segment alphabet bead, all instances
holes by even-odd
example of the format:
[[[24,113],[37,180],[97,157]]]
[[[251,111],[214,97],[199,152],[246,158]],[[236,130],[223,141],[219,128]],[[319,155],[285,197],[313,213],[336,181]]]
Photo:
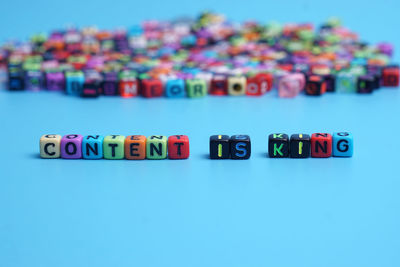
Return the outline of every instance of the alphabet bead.
[[[206,82],[205,80],[197,79],[188,79],[187,81],[186,79],[187,93],[188,97],[192,98],[199,97],[204,97],[207,93],[207,87]]]
[[[147,160],[148,159],[165,159],[167,156],[167,139],[165,136],[157,135],[152,135],[147,138],[146,149]]]
[[[175,136],[170,136],[168,139],[168,158],[171,159],[186,159],[188,158],[190,153],[189,144],[189,140],[187,136],[185,135],[173,135]]]
[[[333,134],[333,156],[336,157],[352,157],[353,155],[353,135],[347,132],[339,132]]]
[[[231,159],[249,159],[251,155],[251,146],[250,137],[247,135],[232,135],[229,141],[230,143],[230,147]]]
[[[230,158],[230,148],[229,139],[230,139],[228,135],[214,135],[210,137],[210,158],[213,159],[226,159]]]
[[[142,135],[131,135],[126,137],[125,142],[125,158],[131,160],[142,160],[146,158],[146,137]]]
[[[246,93],[246,78],[244,77],[229,77],[228,80],[228,94],[234,96],[245,95]]]
[[[309,135],[307,134],[292,134],[290,138],[290,157],[293,158],[308,158],[310,155],[310,148],[311,140]]]
[[[324,158],[331,157],[332,153],[332,137],[330,134],[326,133],[313,133],[311,137],[311,156],[315,158]]]
[[[103,158],[103,143],[104,137],[99,135],[88,135],[83,138],[82,145],[82,155],[84,159],[99,159]]]
[[[124,147],[125,137],[121,135],[109,135],[104,138],[103,144],[104,158],[107,159],[123,159],[124,157]]]
[[[268,151],[269,157],[274,158],[285,158],[289,156],[289,138],[287,134],[279,133],[274,133],[276,134],[271,134],[269,135],[268,146]]]
[[[78,134],[70,134],[62,137],[61,142],[61,157],[65,159],[78,159],[82,158],[82,144],[83,136]]]
[[[50,134],[46,134],[48,135],[43,135],[40,139],[40,154],[41,158],[59,158],[61,153],[60,152],[61,137],[60,135]]]

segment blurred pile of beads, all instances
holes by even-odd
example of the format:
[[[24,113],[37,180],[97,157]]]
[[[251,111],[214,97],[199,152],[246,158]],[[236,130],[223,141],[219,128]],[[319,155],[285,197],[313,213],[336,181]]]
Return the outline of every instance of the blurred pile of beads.
[[[68,95],[91,97],[117,95],[123,97],[132,97],[140,95],[146,97],[202,97],[206,95],[239,95],[260,96],[276,88],[279,97],[294,97],[303,92],[307,95],[321,95],[327,92],[371,93],[381,87],[399,87],[399,66],[392,63],[393,47],[388,43],[370,44],[360,40],[357,34],[342,26],[339,19],[330,19],[317,28],[312,24],[290,24],[247,22],[241,24],[230,22],[222,15],[205,12],[195,19],[178,19],[170,21],[146,21],[127,30],[105,31],[93,27],[53,31],[48,35],[42,34],[34,35],[28,42],[8,42],[0,47],[0,82],[11,91],[23,90],[32,91],[45,90],[63,92]]]

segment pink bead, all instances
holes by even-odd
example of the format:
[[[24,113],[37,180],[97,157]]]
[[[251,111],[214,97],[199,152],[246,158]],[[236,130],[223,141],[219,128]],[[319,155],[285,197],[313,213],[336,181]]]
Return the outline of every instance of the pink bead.
[[[305,78],[303,74],[299,73],[292,73],[294,74],[289,74],[282,77],[279,81],[278,87],[278,91],[279,97],[291,98],[296,96],[304,89],[305,83]]]

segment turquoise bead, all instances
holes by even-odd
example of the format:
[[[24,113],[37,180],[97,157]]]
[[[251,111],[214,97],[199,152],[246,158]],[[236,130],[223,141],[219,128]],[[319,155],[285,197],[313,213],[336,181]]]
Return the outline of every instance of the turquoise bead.
[[[103,157],[103,143],[104,137],[99,135],[88,135],[83,138],[82,145],[82,155],[84,159],[102,159]]]
[[[345,132],[339,132],[333,134],[333,156],[336,157],[352,157],[353,155],[353,137],[351,133]]]
[[[174,98],[178,98],[185,97],[186,93],[185,92],[185,84],[183,79],[175,79],[171,80],[168,80],[165,85],[165,93],[166,97]]]

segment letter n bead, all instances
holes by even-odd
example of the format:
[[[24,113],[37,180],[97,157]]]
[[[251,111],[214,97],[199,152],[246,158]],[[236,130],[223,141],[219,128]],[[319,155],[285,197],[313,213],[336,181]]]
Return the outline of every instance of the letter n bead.
[[[107,159],[123,159],[124,157],[124,147],[125,137],[121,135],[109,135],[104,138],[103,144],[104,158]]]
[[[152,135],[154,136],[150,136],[147,138],[146,149],[147,159],[166,159],[167,155],[167,138],[166,136],[156,135]]]
[[[347,132],[340,132],[338,133],[334,133],[333,136],[333,156],[336,157],[352,157],[353,153],[353,135]]]
[[[324,158],[331,157],[332,153],[332,137],[330,134],[326,133],[313,133],[311,139],[311,156],[313,157],[320,158]]]
[[[146,158],[146,137],[142,135],[130,135],[132,136],[127,136],[125,140],[125,158],[131,160],[142,160]]]
[[[285,158],[289,156],[289,138],[287,134],[280,133],[276,133],[274,134],[270,134],[269,137],[268,151],[269,157],[274,158]]]
[[[227,135],[214,135],[210,137],[210,158],[213,159],[226,159],[230,158],[230,151],[229,136]]]
[[[230,147],[231,159],[249,159],[251,155],[251,144],[250,137],[247,135],[232,135],[230,139]]]
[[[84,159],[102,159],[103,157],[103,143],[104,137],[99,135],[88,135],[83,138],[82,145],[82,155]]]
[[[82,158],[82,144],[83,136],[81,135],[75,134],[71,134],[69,135],[65,135],[61,140],[61,147],[60,149],[61,153],[61,157],[65,159],[78,159]]]
[[[186,159],[188,158],[190,153],[189,146],[189,140],[188,136],[184,135],[173,135],[168,138],[168,158],[171,159]]]
[[[46,134],[48,135],[43,135],[40,139],[40,157],[43,158],[59,158],[60,156],[60,149],[61,137],[60,135],[50,134]]]

